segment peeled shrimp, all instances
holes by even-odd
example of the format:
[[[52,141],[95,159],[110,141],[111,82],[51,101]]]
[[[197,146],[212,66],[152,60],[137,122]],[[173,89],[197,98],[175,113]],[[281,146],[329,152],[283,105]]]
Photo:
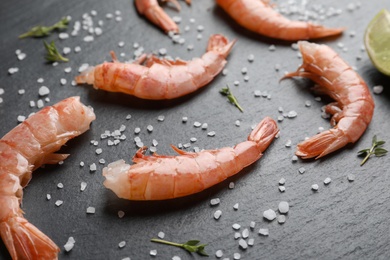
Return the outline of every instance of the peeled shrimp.
[[[206,53],[200,58],[196,58],[190,61],[178,60],[173,61],[165,59],[160,59],[154,56],[147,57],[143,56],[133,63],[120,63],[113,52],[111,53],[113,57],[113,62],[107,62],[88,69],[74,79],[79,84],[85,83],[89,84],[93,84],[94,88],[114,92],[121,92],[145,99],[160,100],[177,98],[193,92],[209,83],[217,74],[219,74],[227,62],[226,58],[236,41],[229,42],[224,36],[216,34],[210,37]],[[146,63],[142,66],[140,63]]]
[[[178,33],[179,29],[177,25],[163,10],[159,5],[157,0],[135,0],[135,4],[138,11],[141,15],[145,15],[147,19],[158,26],[166,32],[171,32]],[[180,12],[180,6],[177,0],[164,0],[167,2],[172,2]],[[187,4],[191,4],[191,0],[186,0]]]
[[[303,57],[303,63],[296,72],[289,73],[283,78],[288,78],[297,76],[311,79],[318,84],[313,90],[318,93],[328,95],[336,101],[325,106],[325,112],[332,115],[331,124],[334,128],[320,133],[298,144],[296,154],[304,159],[316,157],[316,159],[320,158],[343,147],[349,143],[354,143],[359,139],[366,129],[372,119],[375,105],[369,90],[362,78],[329,47],[325,45],[320,45],[304,41],[300,41],[298,44]]]
[[[218,5],[222,7],[234,20],[242,26],[256,33],[269,37],[283,40],[292,41],[321,38],[341,34],[344,29],[342,28],[329,28],[308,22],[300,21],[293,21],[286,18],[273,9],[268,0],[216,0]]]
[[[205,150],[198,153],[188,152],[183,151],[173,146],[171,147],[180,155],[176,156],[169,156],[157,155],[147,156],[143,154],[145,148],[140,148],[133,158],[134,165],[127,165],[123,159],[112,163],[103,169],[103,174],[106,179],[104,182],[105,187],[112,190],[118,197],[131,200],[162,200],[176,198],[200,192],[205,189],[217,184],[229,177],[239,172],[245,167],[257,161],[273,140],[279,130],[278,129],[275,121],[266,116],[256,127],[248,137],[248,141],[240,143],[233,148],[229,147],[213,150]]]
[[[89,125],[95,116],[92,110],[80,103],[79,97],[71,97],[49,107],[45,108],[33,115],[6,134],[0,141],[0,235],[13,259],[56,259],[60,250],[55,243],[23,217],[23,212],[20,207],[23,193],[22,188],[26,186],[31,178],[32,171],[44,164],[54,164],[67,158],[69,154],[55,154],[55,152],[70,139],[81,134],[89,129]]]

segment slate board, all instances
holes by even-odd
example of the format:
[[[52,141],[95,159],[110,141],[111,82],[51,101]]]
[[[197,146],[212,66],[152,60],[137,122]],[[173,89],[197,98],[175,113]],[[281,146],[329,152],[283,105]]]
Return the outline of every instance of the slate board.
[[[214,260],[216,250],[223,250],[223,256],[233,260],[233,253],[241,253],[241,259],[387,259],[390,254],[389,217],[389,157],[371,158],[363,168],[359,166],[361,158],[357,157],[357,151],[370,146],[372,137],[375,133],[380,139],[389,141],[389,78],[379,73],[372,65],[366,53],[362,51],[364,29],[372,17],[383,8],[390,9],[390,2],[381,0],[361,1],[361,8],[349,12],[345,1],[311,1],[307,5],[313,8],[320,5],[343,10],[342,14],[322,21],[329,26],[345,26],[348,30],[340,37],[319,41],[332,47],[361,74],[371,90],[374,85],[383,85],[385,89],[381,95],[373,95],[376,105],[374,117],[366,132],[358,142],[320,160],[291,161],[297,143],[318,131],[318,127],[329,128],[328,120],[321,118],[321,107],[327,102],[317,102],[309,89],[312,83],[304,80],[286,80],[278,83],[285,71],[294,71],[301,62],[291,44],[256,35],[243,29],[229,18],[213,1],[195,0],[191,7],[180,1],[183,10],[179,13],[166,5],[165,10],[169,15],[182,17],[181,27],[185,41],[184,45],[176,44],[157,28],[138,15],[132,2],[128,0],[109,1],[95,0],[80,1],[2,0],[0,4],[0,63],[1,87],[5,90],[0,107],[0,135],[2,136],[16,126],[18,115],[27,116],[39,109],[29,107],[29,100],[39,100],[38,90],[42,85],[50,87],[49,101],[44,104],[51,105],[69,96],[80,95],[82,101],[95,109],[97,118],[87,133],[69,142],[61,151],[72,154],[63,165],[49,166],[36,170],[28,187],[24,190],[23,209],[28,220],[46,234],[62,248],[58,259],[171,259],[175,255],[185,259],[204,259],[197,255],[191,255],[179,248],[150,243],[151,239],[161,231],[165,233],[165,239],[178,242],[196,238],[207,244],[206,250]],[[174,154],[169,145],[190,143],[191,136],[198,139],[190,148],[211,149],[233,145],[246,139],[252,126],[268,115],[277,119],[279,106],[286,112],[295,110],[299,116],[279,123],[281,133],[265,153],[261,160],[224,182],[196,195],[173,200],[156,202],[132,202],[119,199],[103,186],[102,168],[110,162],[122,158],[129,162],[136,150],[133,140],[135,127],[142,128],[139,136],[146,145],[150,146],[154,138],[158,141],[157,152],[161,154]],[[83,63],[94,65],[110,59],[108,51],[115,50],[122,61],[131,59],[135,50],[132,45],[137,42],[148,52],[166,48],[169,56],[188,59],[203,55],[209,36],[214,33],[220,33],[239,40],[228,58],[227,76],[218,75],[210,84],[193,94],[171,101],[147,101],[117,93],[99,91],[87,86],[72,86],[70,83]],[[17,39],[18,35],[37,24],[50,25],[66,15],[73,16],[67,33],[71,33],[75,21],[82,21],[83,13],[89,13],[95,25],[102,19],[103,34],[87,44],[82,38],[89,34],[81,30],[78,36],[60,41],[56,32],[45,40],[54,40],[59,48],[70,47],[69,62],[55,66],[45,63],[42,39]],[[239,247],[231,225],[238,223],[242,230],[249,227],[251,220],[256,222],[256,229],[250,231],[250,237],[254,238],[254,246],[242,251]],[[289,201],[290,207],[285,224],[265,221],[261,215],[269,208],[276,210],[280,201]],[[127,140],[114,147],[107,146],[107,140],[100,140],[100,136],[105,130],[114,131],[124,124]],[[243,114],[229,103],[219,92],[228,83],[244,109]],[[63,246],[71,235],[77,242],[71,252],[65,254]],[[10,258],[4,245],[0,242],[0,259]],[[22,61],[18,61],[15,52],[18,48],[28,56]],[[270,99],[253,96],[256,90],[270,94]],[[278,190],[280,178],[286,178],[285,193]],[[258,228],[269,228],[269,237],[259,236]],[[193,127],[195,121],[208,124],[208,130]],[[211,207],[209,201],[214,198],[221,198],[219,206]],[[245,82],[241,70],[246,66],[250,80]],[[90,205],[96,208],[96,214],[87,215],[86,210]],[[217,209],[223,212],[218,222],[212,216]],[[7,74],[10,67],[18,67],[20,71],[12,75]],[[88,166],[93,163],[97,164],[97,172],[91,173]],[[82,180],[89,184],[84,192],[79,191]],[[312,183],[320,185],[317,193],[311,190]],[[355,182],[347,181],[348,174],[355,174]],[[252,53],[256,59],[250,64],[246,58]],[[333,181],[327,186],[322,183],[329,176]],[[156,258],[148,255],[153,248],[157,250]],[[56,207],[55,200],[64,200],[63,206]],[[150,134],[145,128],[151,124],[155,129]],[[118,243],[126,240],[126,246],[120,250]],[[293,143],[291,148],[284,147],[288,139]],[[156,120],[159,115],[165,115],[163,123]],[[121,220],[118,216],[119,209],[126,214]],[[64,86],[59,83],[63,77],[69,82]],[[80,54],[73,51],[76,45],[81,47]],[[305,167],[305,174],[297,173],[300,167]],[[213,138],[206,135],[211,131],[217,132]],[[101,147],[104,153],[98,155],[94,152]],[[234,189],[227,188],[230,182],[236,183]],[[195,29],[200,25],[205,27],[201,33]],[[98,146],[91,145],[90,140],[98,140]],[[268,51],[271,44],[275,45],[276,51]],[[182,123],[182,116],[188,117],[188,123]],[[57,183],[63,183],[64,189],[57,189]],[[106,19],[108,12],[114,15],[113,19]],[[73,68],[69,74],[63,71],[68,67]],[[191,52],[186,49],[191,44],[195,47]],[[97,163],[101,158],[105,159],[105,165]],[[349,50],[344,51],[339,47],[341,43]],[[277,63],[282,67],[279,71],[274,70]],[[45,83],[37,83],[37,78],[43,78]],[[304,106],[307,100],[311,101],[311,107]],[[238,87],[233,85],[235,80],[241,81]],[[91,16],[91,10],[96,10],[97,16]],[[236,119],[242,123],[238,128],[235,124]],[[122,48],[117,45],[122,41],[126,44]],[[51,194],[51,200],[47,201],[46,194]],[[239,202],[239,210],[232,209]],[[81,161],[86,162],[84,167],[79,166]],[[125,119],[128,114],[133,117],[129,120]],[[183,31],[188,24],[190,31]],[[17,93],[23,88],[24,94]]]

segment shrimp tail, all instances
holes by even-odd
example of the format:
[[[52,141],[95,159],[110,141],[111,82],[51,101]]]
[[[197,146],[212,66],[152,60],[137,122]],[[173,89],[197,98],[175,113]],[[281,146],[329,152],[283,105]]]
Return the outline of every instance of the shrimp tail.
[[[319,25],[308,23],[308,34],[310,39],[315,39],[322,38],[339,35],[340,34],[342,34],[345,29],[346,28],[330,28]]]
[[[257,125],[248,137],[248,141],[252,141],[256,143],[259,148],[260,151],[263,151],[267,149],[267,148],[273,140],[278,133],[279,131],[277,124],[272,118],[268,117],[266,117]]]
[[[6,221],[0,223],[0,233],[3,240],[13,260],[14,259],[57,259],[57,255],[60,250],[55,243],[51,240],[37,228],[26,220],[25,218],[18,216],[10,218]]]
[[[296,155],[304,159],[314,158],[318,159],[332,152],[337,150],[346,145],[350,142],[348,137],[342,130],[337,128],[333,128],[318,134],[298,144],[297,147]]]
[[[214,51],[219,53],[225,58],[227,57],[230,52],[236,41],[236,40],[229,42],[227,38],[220,34],[215,34],[210,37],[209,40],[207,48],[207,51]]]
[[[79,75],[75,77],[75,80],[77,84],[90,84],[90,85],[94,84],[95,79],[94,75],[94,71],[95,71],[93,66],[90,66]]]

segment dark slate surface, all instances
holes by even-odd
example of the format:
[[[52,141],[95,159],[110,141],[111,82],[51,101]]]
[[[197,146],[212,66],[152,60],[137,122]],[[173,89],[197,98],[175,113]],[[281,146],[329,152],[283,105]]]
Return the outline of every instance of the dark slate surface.
[[[16,126],[18,115],[28,115],[38,109],[29,107],[29,100],[39,100],[38,89],[43,85],[50,87],[50,105],[70,96],[79,95],[83,102],[94,107],[97,117],[90,131],[68,143],[61,151],[72,154],[63,165],[49,166],[37,170],[30,184],[25,190],[23,205],[26,218],[40,229],[62,248],[59,259],[170,259],[175,255],[185,259],[201,259],[196,255],[190,255],[178,248],[151,243],[150,239],[163,230],[166,239],[176,241],[198,239],[208,244],[206,250],[214,260],[216,250],[222,249],[225,257],[232,259],[235,252],[241,253],[241,259],[388,259],[390,255],[389,210],[389,157],[373,158],[363,167],[359,166],[358,150],[368,147],[374,134],[383,140],[390,141],[389,104],[389,79],[374,69],[365,52],[361,51],[364,29],[372,17],[382,8],[390,9],[390,2],[381,0],[361,1],[361,8],[349,12],[346,5],[355,1],[311,1],[309,6],[314,7],[320,5],[342,9],[342,14],[325,20],[324,24],[331,26],[344,26],[348,29],[342,37],[321,41],[336,49],[346,61],[355,67],[371,88],[382,83],[386,90],[380,95],[373,95],[376,105],[374,117],[367,131],[358,142],[320,160],[290,162],[296,146],[304,137],[314,135],[320,126],[328,129],[329,123],[320,116],[320,109],[324,102],[317,102],[308,89],[310,82],[288,80],[278,83],[284,72],[295,70],[300,62],[290,44],[258,36],[239,27],[212,1],[198,0],[190,7],[181,2],[183,10],[179,13],[168,7],[164,9],[170,14],[182,17],[181,30],[188,24],[192,29],[182,34],[186,41],[184,45],[173,44],[165,34],[137,14],[131,0],[106,1],[98,0],[79,1],[1,0],[0,5],[0,72],[1,78],[0,87],[5,90],[0,107],[0,135],[2,136]],[[129,161],[136,150],[133,140],[135,127],[141,127],[140,137],[147,146],[156,138],[159,154],[173,154],[168,144],[189,143],[192,136],[198,140],[190,146],[208,149],[233,145],[246,139],[252,126],[266,116],[277,118],[280,105],[285,111],[296,110],[298,117],[280,122],[280,138],[274,141],[261,160],[234,177],[199,194],[175,200],[156,202],[131,202],[119,199],[102,185],[102,165],[97,162],[103,157],[107,163],[122,158]],[[110,59],[109,50],[127,54],[121,60],[132,58],[133,43],[137,42],[148,52],[166,48],[169,55],[186,59],[201,55],[204,51],[208,37],[211,33],[220,33],[239,40],[228,58],[228,75],[217,77],[211,84],[191,95],[173,101],[146,101],[120,94],[98,91],[86,86],[71,86],[71,81],[82,63],[97,64]],[[46,39],[56,41],[58,48],[81,46],[81,53],[69,53],[70,62],[54,67],[44,62],[44,49],[41,39],[17,39],[18,35],[37,24],[52,24],[65,15],[72,15],[69,34],[74,23],[92,10],[98,11],[93,22],[104,21],[103,34],[90,43],[82,42],[86,32],[82,30],[77,37],[59,41],[57,32]],[[242,230],[249,227],[251,220],[257,223],[250,235],[255,241],[255,246],[240,250],[231,225],[238,222]],[[284,225],[265,221],[261,215],[269,208],[276,210],[280,201],[288,201],[291,207]],[[100,135],[106,130],[117,130],[122,124],[126,125],[127,140],[114,147],[108,147],[105,140],[100,140]],[[246,112],[241,113],[219,94],[219,90],[228,83]],[[64,253],[63,246],[71,235],[77,241],[71,253]],[[115,14],[116,9],[121,12],[122,21],[109,20],[105,17],[107,13]],[[271,94],[271,99],[253,97],[255,89]],[[286,179],[286,191],[282,194],[278,189],[278,182],[282,177]],[[25,60],[19,62],[14,52],[18,49],[27,54]],[[196,40],[198,24],[205,27],[202,40]],[[195,121],[208,124],[207,131],[192,127]],[[269,228],[269,237],[258,236],[258,228]],[[241,72],[242,67],[247,67],[250,80],[245,83]],[[0,259],[9,259],[8,253],[1,242]],[[211,208],[209,201],[213,198],[220,198],[221,204]],[[222,216],[217,222],[212,216],[217,209],[222,210]],[[88,165],[96,163],[99,169],[94,173],[89,173]],[[96,207],[96,214],[87,215],[85,209],[90,206]],[[19,73],[7,75],[10,67],[19,67]],[[86,190],[80,193],[80,184],[83,180],[88,183]],[[249,54],[256,55],[253,64],[246,61]],[[333,181],[327,187],[322,182],[329,176]],[[320,185],[317,193],[311,190],[312,183]],[[347,181],[348,174],[355,174],[355,182]],[[120,209],[127,214],[120,220],[117,213]],[[117,244],[124,240],[128,244],[120,250]],[[151,249],[157,249],[157,257],[148,255]],[[149,124],[155,127],[151,134],[145,130]],[[286,140],[292,140],[292,148],[285,148]],[[157,122],[158,115],[165,115],[165,121]],[[65,202],[57,208],[54,203],[59,199]],[[69,82],[64,86],[59,85],[62,77]],[[208,131],[216,131],[215,137],[207,137]],[[195,46],[194,51],[187,51],[188,43]],[[101,156],[94,153],[98,147],[103,149]],[[189,117],[186,125],[181,122],[182,116]],[[270,44],[276,44],[275,52],[269,51]],[[281,64],[281,71],[274,71],[275,64]],[[305,107],[305,100],[312,101],[312,107]],[[235,182],[235,189],[228,189],[229,182]],[[343,43],[348,50],[343,52],[338,43]],[[98,146],[91,145],[90,140],[99,140]],[[72,67],[72,72],[68,74],[63,71],[67,67]],[[297,172],[302,166],[306,169],[304,175]],[[126,43],[123,48],[117,47],[120,40]],[[240,86],[232,86],[235,80],[240,80]],[[47,202],[45,194],[51,194],[52,199]],[[189,24],[189,18],[195,18],[195,24]],[[25,95],[18,94],[19,89],[25,89]],[[124,120],[127,114],[132,114],[131,120]],[[41,77],[46,81],[42,84],[36,82]],[[240,127],[235,126],[236,119],[241,121]],[[239,210],[232,209],[239,202]],[[78,166],[82,160],[87,166]],[[63,189],[56,188],[61,181]]]

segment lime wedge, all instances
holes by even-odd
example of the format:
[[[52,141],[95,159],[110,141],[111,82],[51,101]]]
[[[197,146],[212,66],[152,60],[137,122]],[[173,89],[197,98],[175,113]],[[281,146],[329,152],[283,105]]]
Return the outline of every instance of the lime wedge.
[[[385,74],[390,76],[390,12],[385,9],[383,9],[373,18],[366,29],[364,37],[364,41],[367,52],[372,62],[377,69],[381,72]]]

